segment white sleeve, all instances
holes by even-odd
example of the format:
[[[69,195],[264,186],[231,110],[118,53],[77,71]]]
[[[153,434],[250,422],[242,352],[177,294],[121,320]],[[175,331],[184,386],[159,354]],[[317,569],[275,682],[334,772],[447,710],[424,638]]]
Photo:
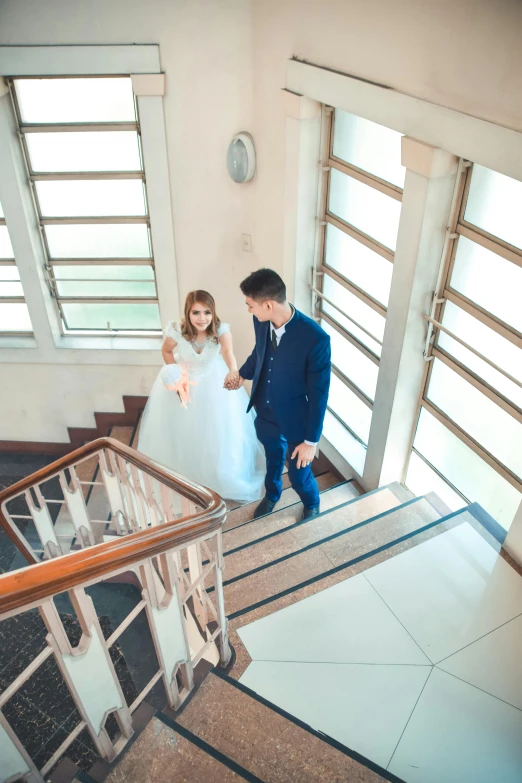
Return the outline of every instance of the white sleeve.
[[[223,322],[222,322],[218,328],[218,338],[220,338],[231,330],[230,324]]]
[[[179,322],[170,321],[168,323],[163,336],[172,338],[177,343],[179,342],[182,336],[181,333],[181,326]]]

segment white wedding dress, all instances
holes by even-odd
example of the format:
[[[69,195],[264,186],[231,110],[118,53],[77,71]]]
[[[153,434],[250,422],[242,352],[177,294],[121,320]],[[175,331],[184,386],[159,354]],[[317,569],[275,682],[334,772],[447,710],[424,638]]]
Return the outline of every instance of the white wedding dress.
[[[183,337],[179,323],[169,322],[165,334],[177,342],[174,354],[175,361],[186,369],[190,379],[198,385],[190,386],[190,401],[184,409],[177,393],[165,387],[160,373],[154,383],[142,419],[139,435],[138,450],[157,462],[182,475],[214,490],[224,498],[242,502],[249,502],[261,498],[264,493],[265,462],[263,449],[256,436],[253,411],[247,414],[248,396],[244,388],[234,391],[225,390],[223,385],[228,369],[222,356],[220,344],[207,340],[199,355],[192,344]],[[230,330],[230,325],[221,323],[218,333],[219,337]]]

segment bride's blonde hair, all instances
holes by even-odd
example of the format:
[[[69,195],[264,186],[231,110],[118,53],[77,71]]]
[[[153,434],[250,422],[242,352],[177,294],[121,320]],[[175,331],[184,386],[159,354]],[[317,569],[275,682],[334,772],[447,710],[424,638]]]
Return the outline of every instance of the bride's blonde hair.
[[[182,334],[190,341],[195,340],[197,336],[197,331],[190,321],[190,311],[196,303],[201,303],[211,312],[212,320],[206,331],[208,337],[216,343],[218,342],[218,329],[221,322],[216,312],[216,308],[214,298],[207,292],[203,290],[195,290],[188,294],[185,301],[184,316],[182,323]]]

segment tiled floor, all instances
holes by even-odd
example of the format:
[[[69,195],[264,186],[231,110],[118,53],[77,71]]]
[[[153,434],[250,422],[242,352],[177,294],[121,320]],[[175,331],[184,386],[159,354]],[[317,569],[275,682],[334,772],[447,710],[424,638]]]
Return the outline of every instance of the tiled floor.
[[[521,783],[522,771],[522,579],[473,528],[462,513],[462,524],[331,588],[239,629],[239,634],[253,660],[240,681],[290,713],[389,770],[408,783]]]

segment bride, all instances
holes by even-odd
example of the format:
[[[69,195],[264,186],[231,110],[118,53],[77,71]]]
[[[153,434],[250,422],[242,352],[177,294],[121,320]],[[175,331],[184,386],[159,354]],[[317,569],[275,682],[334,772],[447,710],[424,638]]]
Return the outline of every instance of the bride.
[[[262,497],[265,470],[263,453],[255,432],[254,415],[245,413],[248,403],[247,393],[243,388],[232,394],[223,385],[232,382],[238,377],[238,372],[229,325],[221,322],[216,313],[214,299],[208,292],[197,290],[188,294],[185,304],[184,319],[180,322],[169,322],[165,332],[162,354],[166,365],[177,363],[187,372],[191,382],[189,403],[183,408],[176,392],[168,389],[163,380],[161,370],[154,384],[144,412],[139,435],[138,450],[159,463],[189,478],[214,490],[224,498],[241,502],[251,502]]]

